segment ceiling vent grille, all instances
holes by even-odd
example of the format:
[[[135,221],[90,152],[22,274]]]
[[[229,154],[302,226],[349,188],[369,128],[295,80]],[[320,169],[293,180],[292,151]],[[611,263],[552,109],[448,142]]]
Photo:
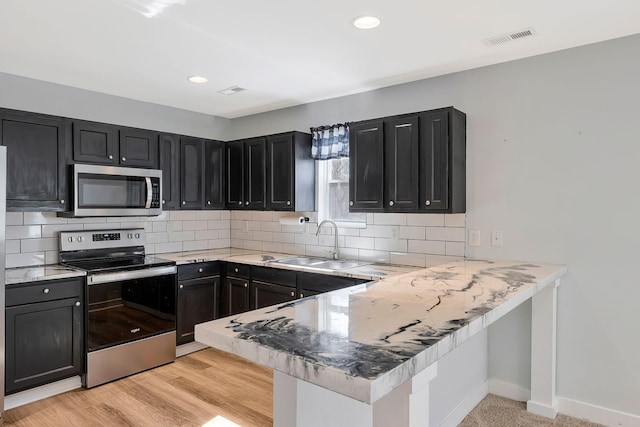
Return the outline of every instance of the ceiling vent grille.
[[[484,44],[490,47],[503,44],[522,39],[532,37],[538,33],[531,27],[529,28],[506,34],[496,36],[483,40]]]
[[[233,86],[223,90],[217,92],[225,95],[232,95],[243,91],[247,89],[237,86]]]

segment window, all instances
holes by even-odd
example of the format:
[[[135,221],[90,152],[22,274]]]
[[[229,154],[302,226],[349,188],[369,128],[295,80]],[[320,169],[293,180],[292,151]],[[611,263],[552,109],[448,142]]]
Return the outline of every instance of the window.
[[[366,213],[349,213],[349,159],[342,156],[342,158],[318,161],[317,166],[318,222],[328,219],[333,220],[339,227],[366,228]]]

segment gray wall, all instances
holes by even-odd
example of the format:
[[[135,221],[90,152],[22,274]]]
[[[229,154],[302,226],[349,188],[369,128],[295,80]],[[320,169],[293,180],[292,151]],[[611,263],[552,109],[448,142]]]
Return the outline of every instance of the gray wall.
[[[296,129],[305,130],[312,126],[411,112],[452,105],[468,114],[467,183],[467,229],[480,229],[482,242],[479,248],[466,247],[466,256],[515,259],[567,264],[569,271],[559,291],[558,395],[575,400],[640,415],[640,341],[638,337],[637,304],[640,299],[640,281],[637,268],[640,204],[637,187],[640,182],[640,146],[636,126],[640,111],[640,36],[630,37],[340,98],[233,120],[231,131],[232,138]],[[490,376],[528,388],[530,307],[524,306],[494,326],[490,334]],[[504,231],[504,245],[501,249],[488,246],[491,229]]]
[[[228,139],[230,120],[223,118],[129,99],[75,88],[7,74],[0,73],[0,107],[102,122],[207,138],[224,140]]]

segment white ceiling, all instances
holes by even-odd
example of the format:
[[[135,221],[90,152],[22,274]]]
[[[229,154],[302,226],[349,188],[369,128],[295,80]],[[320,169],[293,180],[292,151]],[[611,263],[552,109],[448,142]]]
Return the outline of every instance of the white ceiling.
[[[95,91],[224,117],[233,118],[363,91],[624,36],[640,33],[640,0],[318,0],[0,0],[0,72],[33,78]],[[485,46],[484,39],[530,27],[535,29],[537,36],[492,47]],[[351,24],[352,18],[367,14],[378,16],[383,23],[376,30],[357,30]],[[217,92],[234,85],[248,89],[230,97]],[[191,75],[205,75],[210,81],[199,86],[186,80]],[[152,17],[144,16],[150,7],[164,6],[164,11]]]

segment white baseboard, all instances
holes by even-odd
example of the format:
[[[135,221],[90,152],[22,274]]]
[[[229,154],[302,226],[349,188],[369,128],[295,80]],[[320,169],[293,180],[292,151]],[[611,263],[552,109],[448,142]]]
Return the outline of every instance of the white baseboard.
[[[478,387],[461,402],[445,419],[440,425],[442,427],[457,427],[472,409],[476,407],[489,392],[489,381],[486,381]]]
[[[6,410],[7,410],[59,394],[82,387],[81,386],[81,380],[80,376],[76,376],[62,380],[10,395],[5,397],[4,404]]]
[[[208,348],[208,346],[195,341],[193,342],[181,345],[177,347],[176,348],[176,357],[180,357],[189,354],[203,349]]]
[[[558,397],[559,409],[560,413],[576,418],[584,419],[589,421],[598,423],[612,427],[640,427],[640,415],[636,415],[622,412],[611,409],[573,400],[568,398]]]
[[[522,387],[518,385],[494,379],[491,379],[488,381],[489,385],[489,393],[516,401],[525,402],[529,400],[531,394],[530,390]]]
[[[611,427],[640,427],[640,415],[630,414],[599,406],[562,397],[557,397],[558,412],[565,415],[605,425]],[[493,379],[488,380],[488,392],[492,394],[518,401],[526,402],[530,399],[530,390],[517,385]]]

